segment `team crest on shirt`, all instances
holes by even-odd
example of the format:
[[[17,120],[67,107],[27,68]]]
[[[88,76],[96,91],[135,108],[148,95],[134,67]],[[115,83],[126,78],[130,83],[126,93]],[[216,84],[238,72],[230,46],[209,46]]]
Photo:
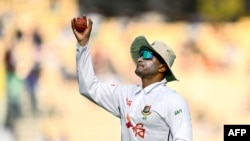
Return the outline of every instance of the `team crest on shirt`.
[[[146,120],[147,120],[147,116],[151,114],[151,106],[148,105],[147,104],[141,112],[143,116],[143,119]]]

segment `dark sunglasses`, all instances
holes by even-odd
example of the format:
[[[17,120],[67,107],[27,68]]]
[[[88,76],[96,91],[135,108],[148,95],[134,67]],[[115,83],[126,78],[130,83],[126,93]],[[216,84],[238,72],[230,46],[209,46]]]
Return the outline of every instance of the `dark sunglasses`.
[[[145,60],[151,60],[153,57],[153,52],[149,50],[144,49],[140,51],[139,56],[140,57],[141,57]]]

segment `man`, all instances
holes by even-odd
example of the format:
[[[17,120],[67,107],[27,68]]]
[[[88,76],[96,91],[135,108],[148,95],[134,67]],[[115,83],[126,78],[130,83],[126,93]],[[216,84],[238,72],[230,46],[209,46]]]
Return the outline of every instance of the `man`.
[[[135,73],[142,79],[142,85],[112,85],[103,83],[99,81],[94,72],[90,54],[90,49],[88,44],[93,23],[91,19],[88,19],[88,25],[85,31],[81,33],[76,31],[73,23],[75,19],[74,17],[71,22],[73,32],[77,40],[77,45],[76,57],[79,88],[81,94],[117,117],[121,119],[121,140],[124,141],[192,141],[192,131],[191,120],[188,106],[183,98],[165,84],[171,81],[177,80],[172,71],[171,67],[175,59],[175,55],[172,49],[162,42],[156,41],[150,45],[144,36],[140,36],[136,37],[131,46],[131,53],[133,60],[137,65],[136,66]]]

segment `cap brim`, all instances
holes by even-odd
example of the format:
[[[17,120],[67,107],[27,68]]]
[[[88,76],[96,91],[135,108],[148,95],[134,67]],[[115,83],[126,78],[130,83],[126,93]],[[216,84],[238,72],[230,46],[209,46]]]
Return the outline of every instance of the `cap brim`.
[[[170,67],[169,70],[170,70],[169,74],[166,74],[166,77],[164,78],[166,78],[168,82],[173,81],[179,81],[175,76],[172,71]]]
[[[135,64],[136,62],[137,64],[137,60],[139,57],[139,51],[143,48],[147,48],[154,51],[154,50],[148,42],[146,38],[143,36],[138,36],[138,38],[137,36],[133,42],[132,42],[130,50],[132,58]]]

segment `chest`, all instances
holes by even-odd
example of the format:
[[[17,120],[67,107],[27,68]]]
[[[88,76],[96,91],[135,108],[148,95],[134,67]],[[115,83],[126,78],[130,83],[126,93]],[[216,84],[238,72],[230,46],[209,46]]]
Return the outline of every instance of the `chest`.
[[[127,98],[126,99],[126,103],[125,114],[126,122],[129,122],[133,124],[134,125],[143,125],[144,127],[151,128],[158,128],[164,126],[162,125],[166,125],[164,119],[163,107],[162,107],[164,104],[164,100],[157,94],[139,94],[133,97]]]

